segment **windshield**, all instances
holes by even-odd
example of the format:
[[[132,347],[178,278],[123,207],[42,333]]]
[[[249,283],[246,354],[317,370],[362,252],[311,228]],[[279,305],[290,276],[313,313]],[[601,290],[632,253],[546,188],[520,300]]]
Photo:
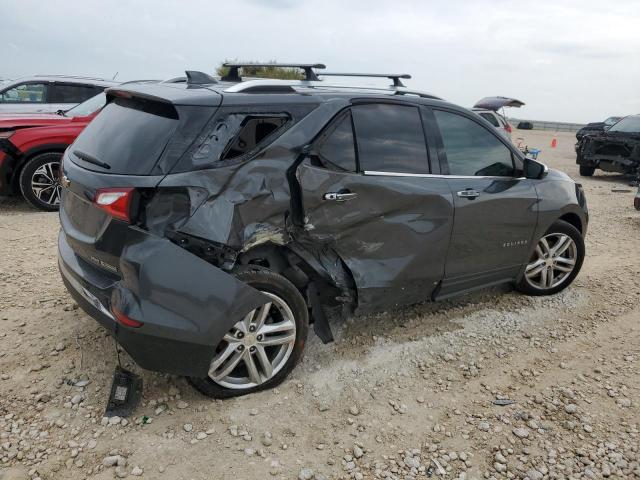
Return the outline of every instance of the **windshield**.
[[[609,126],[613,125],[621,119],[621,117],[608,117],[604,122],[605,125]]]
[[[90,98],[82,103],[64,113],[65,117],[78,117],[87,116],[95,112],[104,106],[106,102],[106,95],[103,91],[102,93]]]
[[[640,116],[635,115],[626,117],[621,120],[609,129],[610,132],[640,133]]]

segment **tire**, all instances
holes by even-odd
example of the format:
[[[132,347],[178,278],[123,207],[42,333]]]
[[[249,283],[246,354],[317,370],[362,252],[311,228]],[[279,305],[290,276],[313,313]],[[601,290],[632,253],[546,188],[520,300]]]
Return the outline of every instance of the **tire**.
[[[60,195],[59,171],[62,154],[53,152],[39,154],[33,157],[25,164],[20,173],[19,180],[19,184],[21,192],[26,201],[34,207],[40,210],[47,211],[56,211],[59,209]],[[34,184],[44,185],[51,184],[49,188],[36,189]]]
[[[525,269],[520,280],[515,286],[517,290],[525,294],[534,296],[551,295],[559,292],[568,287],[579,273],[585,257],[585,249],[584,240],[580,232],[573,225],[561,220],[557,220],[538,241],[530,260]],[[574,243],[563,250],[564,244],[560,245],[562,251],[562,255],[545,259],[545,263],[534,267],[534,265],[542,261],[538,251],[546,251],[541,245],[544,239],[552,251],[556,245],[553,239],[567,237]],[[554,264],[551,281],[545,284],[541,273],[540,277],[533,275],[537,269],[548,262]],[[570,268],[566,260],[572,257],[574,262],[570,272],[554,270],[558,268]],[[557,284],[553,283],[553,275],[558,275]],[[549,266],[542,266],[548,272]],[[549,273],[544,278],[549,279]]]
[[[288,308],[293,317],[292,319],[295,324],[295,340],[290,350],[288,358],[283,357],[280,366],[276,362],[279,349],[286,346],[264,347],[261,351],[274,356],[273,366],[275,373],[270,378],[265,379],[265,369],[260,361],[258,352],[251,354],[247,348],[241,353],[236,349],[230,349],[233,353],[228,356],[233,360],[234,355],[251,355],[260,371],[260,376],[264,381],[258,384],[245,382],[237,385],[229,383],[239,378],[230,376],[215,381],[211,378],[200,378],[188,377],[188,381],[199,391],[207,396],[220,399],[240,396],[275,387],[282,382],[298,363],[302,357],[308,331],[309,323],[307,306],[302,296],[295,286],[284,277],[270,270],[259,267],[253,267],[240,271],[235,276],[240,280],[268,295],[272,296],[273,301],[264,324],[268,326],[270,321],[284,323],[286,315],[282,311],[287,309],[277,302],[282,301]],[[230,348],[231,344],[224,340],[217,346],[216,355],[212,361],[212,367],[217,358],[221,358],[226,348]],[[245,371],[249,375],[246,362],[242,360],[230,373]],[[241,334],[236,327],[245,321],[241,320],[230,330],[228,335],[236,336]],[[251,319],[251,325],[259,315],[260,308],[255,310],[257,316]],[[255,337],[261,330],[257,330],[251,335]],[[257,347],[250,347],[255,349],[260,347],[259,342]],[[249,376],[243,380],[250,381]],[[224,362],[220,368],[224,370]],[[249,334],[245,339],[249,341]],[[259,334],[256,338],[261,339]]]
[[[588,177],[592,177],[595,172],[595,167],[591,167],[583,165],[579,165],[579,172],[581,176]]]

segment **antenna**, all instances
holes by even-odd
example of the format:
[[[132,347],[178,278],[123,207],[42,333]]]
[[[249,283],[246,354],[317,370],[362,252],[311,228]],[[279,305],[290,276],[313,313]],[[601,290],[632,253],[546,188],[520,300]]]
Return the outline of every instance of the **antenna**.
[[[117,71],[113,77],[112,80],[115,80],[117,76],[119,73],[119,71]]]
[[[265,68],[270,68],[274,67],[279,68],[298,68],[304,71],[305,75],[304,81],[318,81],[319,79],[313,69],[323,69],[327,67],[323,64],[319,63],[312,64],[294,63],[287,64],[281,63],[224,63],[223,66],[229,68],[229,73],[221,78],[222,81],[237,82],[241,82],[242,78],[239,74],[239,69],[248,67]]]

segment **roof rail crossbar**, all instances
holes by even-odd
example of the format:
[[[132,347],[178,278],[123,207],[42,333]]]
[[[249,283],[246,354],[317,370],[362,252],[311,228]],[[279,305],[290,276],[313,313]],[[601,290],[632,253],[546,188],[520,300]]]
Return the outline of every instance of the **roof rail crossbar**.
[[[197,71],[185,71],[187,79],[187,84],[194,85],[199,85],[214,84],[219,82],[216,79],[209,75],[203,72]]]
[[[403,87],[405,86],[400,79],[410,79],[412,78],[410,74],[396,74],[374,73],[350,73],[328,72],[320,72],[319,75],[322,76],[338,76],[361,77],[384,78],[388,78],[392,80],[394,87]]]
[[[229,68],[229,72],[221,78],[222,81],[237,82],[241,82],[242,78],[239,74],[239,69],[247,67],[262,67],[267,68],[271,67],[288,68],[298,68],[304,71],[305,76],[304,80],[309,81],[318,81],[319,79],[313,69],[323,69],[327,67],[321,63],[310,64],[294,63],[285,64],[287,63],[224,63],[223,66]]]

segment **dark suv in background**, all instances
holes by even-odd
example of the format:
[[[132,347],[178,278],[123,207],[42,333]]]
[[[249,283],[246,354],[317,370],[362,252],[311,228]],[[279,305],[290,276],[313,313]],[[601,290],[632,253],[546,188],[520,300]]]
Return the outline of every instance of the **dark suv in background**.
[[[108,329],[141,367],[185,376],[204,394],[227,397],[271,387],[282,381],[302,355],[310,319],[323,342],[333,339],[327,319],[445,298],[495,284],[511,283],[528,295],[550,295],[569,286],[583,263],[588,214],[582,188],[564,174],[525,157],[480,116],[431,95],[396,86],[382,89],[340,86],[317,80],[313,65],[299,65],[306,73],[306,81],[241,80],[236,64],[222,80],[191,78],[184,84],[131,85],[107,90],[107,105],[64,154],[59,266],[65,285],[82,308]],[[389,75],[397,86],[401,76]]]

